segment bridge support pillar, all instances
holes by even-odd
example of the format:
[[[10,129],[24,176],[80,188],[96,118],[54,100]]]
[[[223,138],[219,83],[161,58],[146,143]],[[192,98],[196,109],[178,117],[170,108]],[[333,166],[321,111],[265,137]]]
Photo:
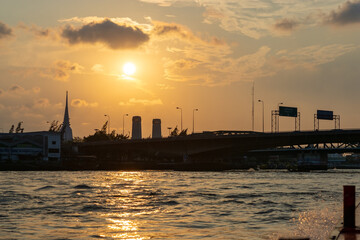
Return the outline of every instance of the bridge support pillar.
[[[328,160],[328,158],[327,153],[311,152],[303,152],[298,154],[297,158],[298,162],[297,166],[299,171],[322,170],[327,170]]]

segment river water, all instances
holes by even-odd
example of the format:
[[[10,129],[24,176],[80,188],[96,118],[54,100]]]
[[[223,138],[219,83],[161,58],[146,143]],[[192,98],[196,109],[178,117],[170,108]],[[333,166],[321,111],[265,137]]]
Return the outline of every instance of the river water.
[[[118,171],[42,172],[0,172],[0,239],[256,239],[276,239],[288,236],[306,236],[312,239],[326,239],[333,228],[338,222],[342,213],[342,186],[348,184],[360,186],[360,170],[332,170],[332,171],[301,173],[281,171],[249,171],[203,172],[147,171],[132,172]]]

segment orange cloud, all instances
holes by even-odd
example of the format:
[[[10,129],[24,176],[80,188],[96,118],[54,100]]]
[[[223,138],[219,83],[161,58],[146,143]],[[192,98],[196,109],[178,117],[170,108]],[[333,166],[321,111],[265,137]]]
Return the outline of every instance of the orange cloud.
[[[71,106],[80,108],[81,107],[97,107],[99,104],[96,102],[92,103],[88,103],[86,100],[80,99],[73,99],[71,102]]]
[[[161,105],[164,103],[160,100],[162,99],[147,100],[149,99],[140,99],[132,98],[127,102],[120,102],[119,105],[122,106],[127,106],[131,105],[140,104],[147,106],[157,105]]]
[[[54,79],[56,80],[63,81],[67,81],[70,75],[69,73],[81,73],[83,69],[83,67],[77,63],[72,63],[69,61],[61,60],[59,60],[54,63],[54,66],[51,72]]]

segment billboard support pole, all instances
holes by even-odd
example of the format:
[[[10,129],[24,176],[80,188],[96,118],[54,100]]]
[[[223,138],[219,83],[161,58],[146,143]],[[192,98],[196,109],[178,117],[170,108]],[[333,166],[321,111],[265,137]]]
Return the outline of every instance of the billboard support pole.
[[[279,131],[279,111],[277,110],[272,110],[271,113],[271,132],[275,132],[275,133]]]
[[[314,114],[314,131],[318,131],[319,129],[319,119],[317,118],[317,114]]]
[[[340,115],[335,115],[334,116],[333,111],[317,110],[317,114],[314,114],[314,131],[318,131],[319,129],[319,120],[335,120],[335,128],[333,129],[340,129]]]
[[[299,113],[298,111],[297,116],[295,119],[295,131],[300,131],[300,111]]]
[[[340,115],[334,115],[335,123],[335,129],[340,129]]]

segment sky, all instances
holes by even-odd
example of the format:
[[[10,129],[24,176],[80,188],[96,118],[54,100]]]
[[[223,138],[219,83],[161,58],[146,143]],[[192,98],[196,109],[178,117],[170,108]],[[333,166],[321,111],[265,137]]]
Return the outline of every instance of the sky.
[[[182,111],[183,127],[192,133],[194,116],[195,132],[222,130],[252,131],[252,89],[254,85],[254,131],[262,131],[262,106],[264,106],[265,131],[271,131],[271,111],[276,109],[281,102],[283,106],[297,107],[300,114],[301,130],[314,130],[314,115],[317,110],[329,110],[340,116],[341,129],[360,128],[360,112],[358,105],[360,98],[360,1],[318,0],[221,0],[67,0],[59,1],[37,0],[0,0],[0,131],[8,132],[12,124],[22,121],[25,131],[40,131],[49,129],[49,122],[63,120],[66,90],[69,92],[69,107],[70,121],[74,136],[87,136],[102,126],[109,115],[111,129],[119,133],[131,131],[131,120],[133,116],[141,116],[143,137],[151,137],[152,119],[160,118],[162,122],[162,134],[168,136],[168,128],[180,127]],[[294,118],[280,117],[280,131],[294,131]],[[320,129],[334,129],[334,121],[320,120]],[[123,65],[130,62],[136,69],[134,73],[124,71]]]

